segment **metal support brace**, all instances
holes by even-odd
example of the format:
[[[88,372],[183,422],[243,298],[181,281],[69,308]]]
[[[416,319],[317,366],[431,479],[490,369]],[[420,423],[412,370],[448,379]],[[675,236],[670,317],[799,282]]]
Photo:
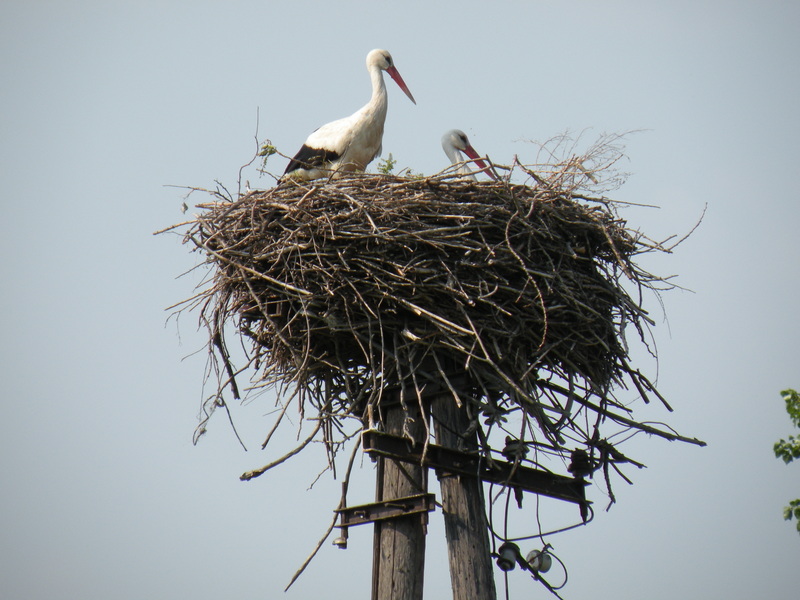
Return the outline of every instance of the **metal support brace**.
[[[336,511],[340,517],[338,526],[341,530],[341,536],[334,540],[334,544],[342,548],[347,548],[348,527],[418,514],[424,515],[435,510],[435,494],[425,493],[406,497],[338,509]]]

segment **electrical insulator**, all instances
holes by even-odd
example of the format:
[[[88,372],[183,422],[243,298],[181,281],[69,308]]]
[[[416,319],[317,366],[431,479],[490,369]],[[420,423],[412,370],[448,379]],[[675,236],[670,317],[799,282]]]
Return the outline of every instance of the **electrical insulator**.
[[[498,550],[498,557],[496,563],[500,569],[507,572],[513,570],[517,561],[517,557],[519,556],[519,549],[515,544],[508,542],[504,542]]]
[[[533,550],[527,555],[526,560],[532,570],[538,573],[546,573],[552,565],[552,556],[545,550]]]

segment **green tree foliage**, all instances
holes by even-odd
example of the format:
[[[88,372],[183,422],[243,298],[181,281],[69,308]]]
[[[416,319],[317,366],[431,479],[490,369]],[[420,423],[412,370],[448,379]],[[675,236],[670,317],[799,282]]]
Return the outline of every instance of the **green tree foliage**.
[[[376,168],[377,172],[386,175],[393,175],[395,167],[397,166],[397,161],[390,152],[387,158],[383,159],[383,158],[379,161]],[[421,173],[417,173],[406,167],[400,170],[397,175],[401,177],[421,179],[425,176]]]
[[[795,427],[800,428],[800,393],[792,389],[788,389],[781,392],[781,394],[784,399],[786,405],[786,409]]]
[[[780,458],[787,464],[800,457],[800,436],[794,436],[790,435],[787,440],[781,439],[775,443],[773,447],[776,457]],[[800,393],[793,389],[788,389],[781,392],[786,405],[786,410],[794,426],[800,429]],[[796,521],[796,526],[799,533],[800,531],[800,498],[792,501],[784,509],[784,519],[791,520],[793,516]]]
[[[377,167],[377,171],[382,174],[387,175],[392,174],[393,170],[396,165],[396,161],[390,152],[386,159],[381,159]]]
[[[262,157],[262,168],[266,168],[267,160],[268,162],[269,157],[277,153],[276,146],[272,145],[270,140],[266,140],[259,148],[258,156]]]

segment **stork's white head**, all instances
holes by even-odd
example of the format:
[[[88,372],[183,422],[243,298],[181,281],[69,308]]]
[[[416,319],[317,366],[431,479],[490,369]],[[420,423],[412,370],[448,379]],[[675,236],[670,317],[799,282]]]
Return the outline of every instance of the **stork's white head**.
[[[454,150],[465,152],[469,149],[469,151],[476,154],[470,143],[466,134],[462,130],[454,129],[445,133],[442,138],[442,146],[449,157],[453,149]],[[477,156],[470,156],[471,158],[475,158]]]
[[[416,104],[416,101],[394,65],[391,54],[387,50],[379,49],[374,49],[368,53],[366,61],[367,70],[371,70],[376,68],[387,72],[414,104]]]
[[[486,165],[472,146],[466,134],[462,131],[457,129],[453,129],[444,134],[441,141],[443,149],[452,163],[457,164],[463,162],[463,157],[458,153],[462,152],[468,156],[480,169],[493,179],[496,179],[495,175]],[[470,172],[466,169],[459,168],[459,171],[463,171],[468,174]]]

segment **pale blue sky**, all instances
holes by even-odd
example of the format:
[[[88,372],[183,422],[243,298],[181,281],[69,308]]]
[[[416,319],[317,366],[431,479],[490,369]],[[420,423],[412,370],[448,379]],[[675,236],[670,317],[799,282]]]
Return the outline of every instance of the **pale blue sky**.
[[[244,453],[222,417],[197,447],[190,444],[202,395],[203,339],[191,314],[165,326],[165,307],[191,295],[198,276],[175,279],[199,260],[173,236],[152,237],[156,230],[181,220],[182,191],[165,184],[210,187],[216,179],[234,188],[238,169],[253,154],[256,112],[260,110],[260,133],[290,155],[319,124],[353,113],[370,97],[364,58],[372,47],[388,48],[418,103],[414,107],[392,83],[383,150],[413,170],[432,173],[447,164],[438,139],[450,127],[466,130],[476,148],[501,163],[533,153],[525,139],[543,140],[567,130],[594,136],[629,131],[625,169],[633,175],[615,197],[662,208],[623,210],[631,225],[658,239],[688,231],[708,205],[702,226],[672,256],[648,257],[646,266],[693,291],[665,293],[666,323],[656,301],[659,388],[676,410],[641,413],[710,443],[705,449],[638,437],[626,448],[649,467],[616,488],[618,504],[607,513],[601,489],[591,488],[599,513],[589,526],[549,539],[571,575],[564,597],[630,599],[794,597],[800,587],[800,536],[780,516],[785,502],[800,495],[800,465],[785,466],[772,455],[772,442],[792,432],[778,393],[783,387],[798,387],[799,204],[796,177],[800,163],[800,5],[793,2],[372,2],[7,2],[0,9],[0,165],[3,217],[0,221],[3,414],[0,424],[0,597],[17,600],[181,598],[369,598],[371,530],[353,530],[347,552],[327,546],[286,596],[281,591],[324,529],[337,502],[339,483],[326,478],[308,492],[323,457],[316,449],[257,481],[241,483],[238,474],[267,462],[277,453],[256,450],[269,424],[269,398],[233,409],[250,451]],[[441,513],[431,519],[426,576],[427,598],[450,597]],[[546,591],[516,571],[509,576],[513,598],[547,598]],[[367,460],[350,497],[354,503],[372,499],[371,463]],[[271,184],[250,168],[246,174],[255,187]],[[280,442],[287,448],[295,432],[289,428]]]

